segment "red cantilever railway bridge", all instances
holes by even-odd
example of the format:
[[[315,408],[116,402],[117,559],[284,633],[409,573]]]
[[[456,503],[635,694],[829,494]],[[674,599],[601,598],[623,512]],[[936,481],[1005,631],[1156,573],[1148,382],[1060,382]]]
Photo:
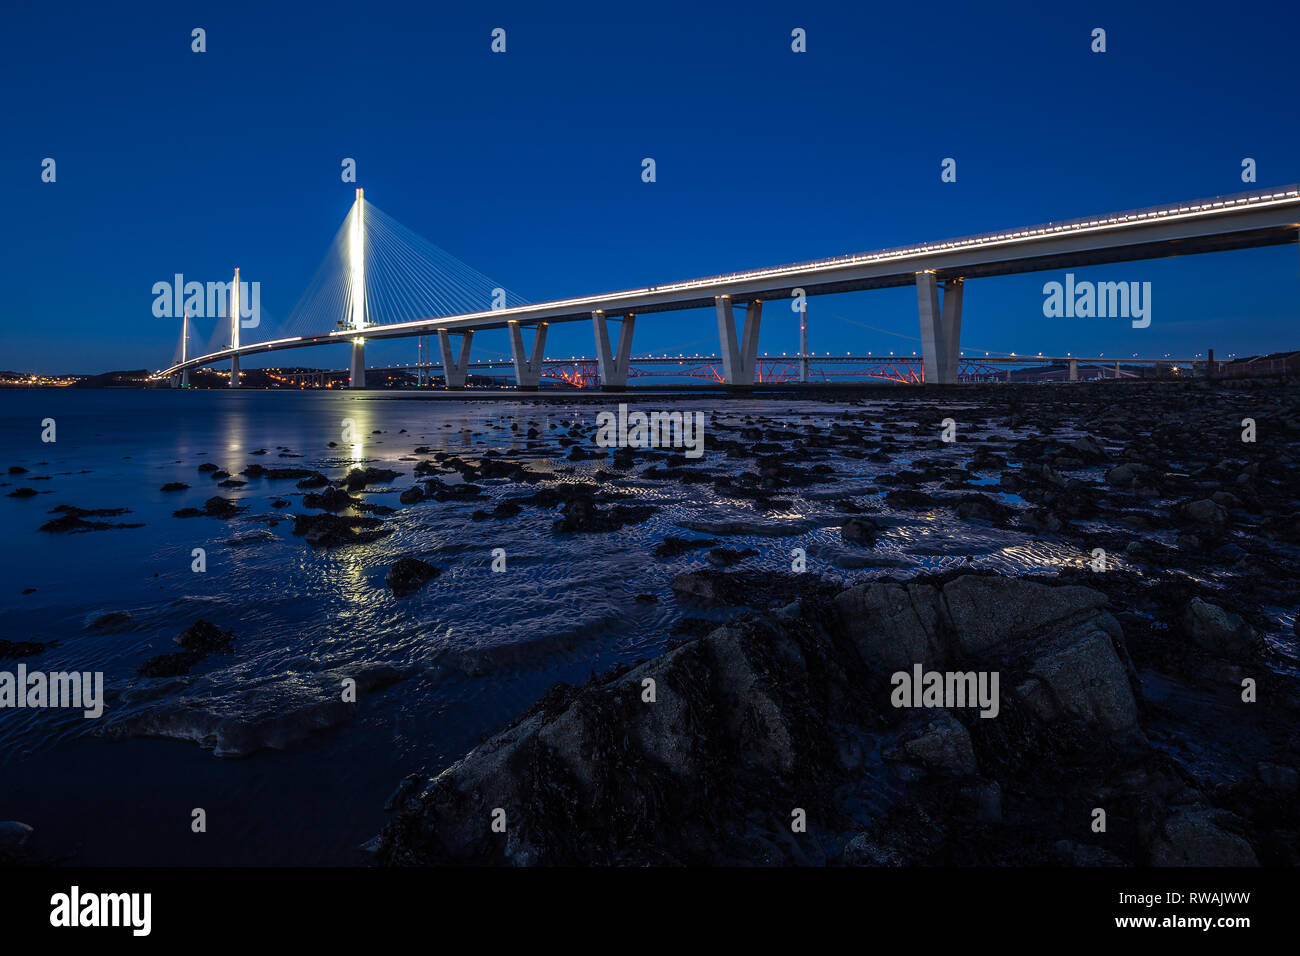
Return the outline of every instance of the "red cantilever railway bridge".
[[[1202,359],[1138,358],[1011,356],[960,359],[958,381],[963,382],[1008,381],[1015,371],[1032,372],[1035,380],[1123,379],[1140,377],[1139,367],[1174,375],[1204,375],[1225,363]],[[902,384],[924,383],[923,360],[920,356],[809,356],[806,382],[830,384],[869,380]],[[714,355],[633,357],[629,362],[628,378],[649,386],[688,378],[718,385],[726,385],[724,363]],[[540,382],[559,383],[579,389],[600,388],[599,360],[587,357],[543,360]],[[756,362],[755,384],[794,384],[805,380],[801,374],[801,356],[761,357]],[[270,373],[275,380],[304,387],[332,385],[339,380],[346,381],[347,371],[312,370],[281,370]],[[371,368],[372,381],[387,372],[416,373],[418,384],[430,384],[442,368],[437,362]],[[468,369],[482,377],[496,378],[512,370],[512,359],[469,363]]]

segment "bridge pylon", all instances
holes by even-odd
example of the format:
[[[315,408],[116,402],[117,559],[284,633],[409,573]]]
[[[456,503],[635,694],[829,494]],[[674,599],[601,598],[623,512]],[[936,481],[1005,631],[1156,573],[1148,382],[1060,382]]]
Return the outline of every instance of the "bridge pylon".
[[[240,346],[240,269],[236,266],[230,297],[230,347],[237,350]],[[233,355],[229,381],[229,388],[238,388],[240,384],[240,372],[239,355]]]
[[[352,214],[349,242],[350,288],[350,314],[347,318],[349,328],[360,330],[366,328],[366,313],[364,203],[363,188],[357,188]],[[351,354],[349,372],[349,388],[366,388],[365,370],[364,337],[358,336],[351,339]]]
[[[188,361],[188,307],[183,310],[183,317],[181,335],[181,347],[180,356],[182,365]],[[174,378],[174,383],[176,387],[184,388],[189,387],[189,368],[184,368],[178,377]]]

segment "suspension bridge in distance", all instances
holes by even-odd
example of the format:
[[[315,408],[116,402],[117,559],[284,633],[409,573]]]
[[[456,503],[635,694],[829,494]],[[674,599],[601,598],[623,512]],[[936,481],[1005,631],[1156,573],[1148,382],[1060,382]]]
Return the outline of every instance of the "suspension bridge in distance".
[[[912,359],[855,359],[881,371],[864,376],[909,383],[954,384],[1000,365],[1028,362],[1028,358],[967,359],[960,350],[963,291],[969,279],[1300,242],[1300,186],[1291,186],[997,232],[609,293],[536,303],[512,302],[505,290],[433,247],[423,248],[365,200],[361,189],[333,247],[347,254],[331,256],[295,312],[320,324],[331,317],[336,328],[253,343],[241,344],[237,269],[231,305],[229,338],[223,348],[190,358],[183,330],[180,361],[155,375],[184,386],[190,370],[224,361],[231,362],[230,386],[239,386],[239,359],[263,353],[340,344],[350,345],[349,388],[366,387],[366,341],[436,336],[445,387],[463,388],[472,367],[498,367],[493,363],[471,363],[470,350],[475,331],[507,329],[511,348],[510,366],[517,388],[537,389],[543,378],[619,391],[632,379],[656,374],[630,353],[637,318],[691,308],[713,308],[717,319],[719,355],[699,358],[693,377],[712,378],[731,388],[746,388],[790,373],[756,353],[765,302],[794,310],[800,323],[801,354],[794,358],[799,382],[814,381],[813,364],[834,365],[840,361],[810,356],[807,350],[807,299],[814,296],[904,286],[916,287],[922,355]],[[597,354],[564,374],[563,361],[545,358],[546,334],[551,323],[591,321]],[[1044,358],[1065,364],[1074,380],[1081,365],[1100,365],[1103,359]],[[1137,361],[1192,366],[1194,359]],[[610,322],[618,322],[617,339],[611,341]],[[525,346],[523,331],[533,331],[532,345]],[[1116,378],[1123,373],[1110,359]]]

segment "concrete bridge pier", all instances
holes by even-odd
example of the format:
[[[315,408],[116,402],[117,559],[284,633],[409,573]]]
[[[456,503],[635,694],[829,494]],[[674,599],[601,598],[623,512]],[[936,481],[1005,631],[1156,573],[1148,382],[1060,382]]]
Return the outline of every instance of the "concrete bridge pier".
[[[349,388],[357,389],[366,387],[366,374],[364,352],[364,339],[358,338],[352,340],[349,373]]]
[[[1074,358],[1071,358],[1068,363],[1068,368],[1069,372],[1068,377],[1069,381],[1074,382],[1078,382],[1078,360]]]
[[[518,388],[537,388],[540,381],[548,323],[544,322],[538,323],[530,356],[525,353],[520,326],[518,320],[509,320],[509,329],[511,348]]]
[[[236,266],[231,287],[230,300],[230,331],[229,342],[231,348],[236,349],[240,348],[240,329],[241,317],[240,294],[240,269]],[[240,384],[240,376],[239,355],[232,355],[232,362],[229,383],[229,387],[238,388]]]
[[[620,324],[616,355],[612,353],[606,315],[601,309],[592,312],[597,352],[598,369],[602,391],[625,391],[627,383],[631,348],[635,323],[635,314],[626,314]]]
[[[716,308],[725,382],[728,387],[738,389],[751,389],[755,381],[756,357],[761,320],[762,300],[753,300],[746,306],[743,332],[738,345],[733,305],[730,295],[715,296]]]
[[[807,303],[806,298],[800,304],[800,346],[799,381],[804,384],[808,384],[809,374],[808,330],[807,319]]]
[[[464,389],[466,382],[473,330],[466,330],[461,337],[458,361],[453,358],[450,334],[447,330],[438,330],[438,341],[443,364],[445,385],[449,389]]]
[[[942,294],[936,274],[932,271],[916,272],[916,278],[924,364],[924,376],[926,384],[955,384],[958,379],[959,350],[962,296],[964,279],[951,279],[942,283]]]

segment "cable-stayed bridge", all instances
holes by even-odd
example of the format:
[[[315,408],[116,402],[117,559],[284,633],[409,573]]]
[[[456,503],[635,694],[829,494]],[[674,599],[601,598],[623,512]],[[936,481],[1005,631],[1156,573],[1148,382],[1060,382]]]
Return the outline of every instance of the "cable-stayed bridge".
[[[230,385],[238,387],[240,358],[268,352],[340,344],[351,345],[350,387],[365,388],[365,344],[369,341],[408,337],[436,336],[446,387],[463,387],[470,367],[470,346],[476,330],[508,329],[515,382],[521,388],[537,388],[543,374],[547,328],[554,322],[591,321],[601,387],[624,389],[632,367],[632,342],[637,316],[711,306],[717,315],[720,377],[728,387],[751,387],[763,369],[757,351],[764,302],[778,302],[799,312],[801,332],[800,380],[808,380],[806,299],[816,295],[913,285],[917,289],[921,355],[914,374],[899,379],[949,385],[961,377],[961,315],[965,283],[977,278],[1300,242],[1300,185],[1274,189],[1059,222],[954,239],[594,295],[530,304],[411,232],[367,202],[361,189],[323,264],[286,323],[291,334],[259,343],[241,343],[238,269],[231,302],[229,339],[221,347],[191,358],[184,328],[180,360],[156,374],[184,385],[189,369],[231,361]],[[523,333],[532,328],[532,344],[526,348]],[[616,341],[610,335],[613,320],[619,322]],[[736,306],[743,308],[743,326],[737,321]]]

